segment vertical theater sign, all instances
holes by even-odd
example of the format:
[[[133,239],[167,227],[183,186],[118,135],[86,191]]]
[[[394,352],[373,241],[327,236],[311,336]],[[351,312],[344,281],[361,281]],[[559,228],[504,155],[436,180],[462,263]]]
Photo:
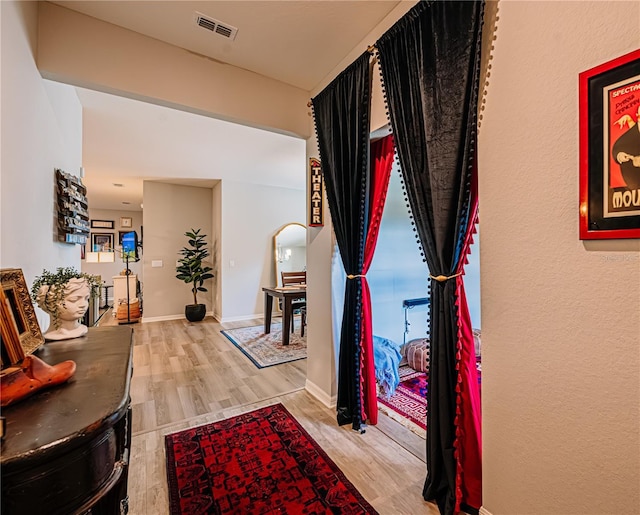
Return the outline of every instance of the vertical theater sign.
[[[309,227],[323,227],[323,179],[320,161],[315,158],[310,158],[309,162],[310,170],[310,188],[309,217]]]

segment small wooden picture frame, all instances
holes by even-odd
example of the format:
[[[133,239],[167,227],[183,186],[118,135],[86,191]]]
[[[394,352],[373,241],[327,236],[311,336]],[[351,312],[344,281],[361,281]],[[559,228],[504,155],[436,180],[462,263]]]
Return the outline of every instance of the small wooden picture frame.
[[[0,269],[0,276],[2,286],[0,296],[0,334],[2,338],[3,367],[20,362],[26,354],[31,354],[45,342],[36,317],[29,290],[27,286],[21,269]]]
[[[108,229],[114,229],[114,221],[112,220],[97,220],[93,219],[92,221],[91,219],[91,228]]]
[[[121,217],[120,220],[120,227],[125,228],[132,228],[132,217]]]

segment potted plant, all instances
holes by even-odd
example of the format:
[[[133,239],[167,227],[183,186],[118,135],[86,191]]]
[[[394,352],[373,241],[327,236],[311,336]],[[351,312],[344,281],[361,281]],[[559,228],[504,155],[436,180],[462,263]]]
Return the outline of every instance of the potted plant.
[[[31,290],[31,298],[37,305],[51,316],[50,325],[44,335],[47,340],[59,340],[78,337],[87,333],[87,327],[80,323],[89,306],[89,298],[99,296],[101,282],[97,276],[78,271],[71,267],[58,267],[55,272],[44,270],[40,276],[36,277]]]
[[[209,254],[205,240],[206,235],[200,235],[200,229],[196,230],[192,229],[184,233],[188,238],[188,246],[186,246],[179,252],[182,256],[178,261],[178,265],[176,268],[176,277],[188,284],[192,285],[191,292],[192,290],[194,303],[185,306],[185,316],[190,322],[200,321],[204,318],[206,311],[206,305],[198,303],[197,296],[198,292],[204,292],[208,291],[203,285],[204,281],[215,276],[209,272],[213,269],[203,264],[203,260],[210,255]]]

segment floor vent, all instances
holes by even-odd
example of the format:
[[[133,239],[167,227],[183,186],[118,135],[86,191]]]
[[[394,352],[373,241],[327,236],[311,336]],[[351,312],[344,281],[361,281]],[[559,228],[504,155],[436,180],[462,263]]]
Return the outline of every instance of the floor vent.
[[[238,29],[237,28],[214,19],[210,17],[206,16],[201,13],[195,12],[195,21],[198,26],[203,28],[228,39],[234,40],[237,34]]]

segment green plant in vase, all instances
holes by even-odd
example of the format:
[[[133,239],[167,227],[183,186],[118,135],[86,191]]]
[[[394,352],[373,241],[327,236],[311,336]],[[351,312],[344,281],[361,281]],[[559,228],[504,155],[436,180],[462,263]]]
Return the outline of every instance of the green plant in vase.
[[[32,300],[42,309],[51,315],[50,325],[44,335],[47,340],[60,340],[78,337],[87,333],[87,328],[81,321],[89,306],[89,297],[99,295],[100,281],[96,276],[75,270],[73,267],[58,267],[55,272],[45,270],[35,279],[31,289]]]
[[[209,291],[203,285],[205,280],[213,278],[212,269],[203,262],[210,255],[207,249],[206,236],[200,234],[200,229],[184,232],[188,239],[188,246],[183,247],[179,253],[183,256],[178,261],[178,265],[176,268],[176,277],[188,284],[192,285],[191,290],[193,297],[194,303],[190,305],[185,305],[185,316],[190,321],[200,321],[204,318],[206,311],[206,304],[198,304],[197,293]]]

